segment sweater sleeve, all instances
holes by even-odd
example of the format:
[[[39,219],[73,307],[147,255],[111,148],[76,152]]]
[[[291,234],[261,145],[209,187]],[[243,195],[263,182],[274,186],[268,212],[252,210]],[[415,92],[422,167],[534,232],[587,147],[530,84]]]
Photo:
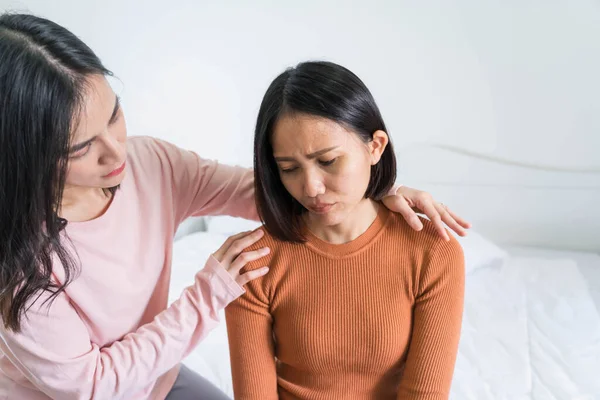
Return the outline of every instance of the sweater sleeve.
[[[33,302],[23,320],[21,332],[15,333],[0,326],[0,349],[31,383],[52,399],[68,400],[111,399],[128,399],[179,363],[218,323],[218,311],[243,293],[242,289],[219,264],[217,260],[211,257],[204,268],[198,272],[193,285],[185,289],[180,298],[169,307],[155,317],[153,321],[107,346],[101,347],[91,341],[84,319],[63,292],[50,303],[43,304],[48,297],[47,292]]]
[[[226,307],[226,316],[230,353],[234,395],[236,400],[278,400],[275,348],[273,336],[273,319],[270,313],[268,296],[266,295],[265,282],[267,275],[250,282],[246,287],[246,294]]]
[[[464,293],[464,258],[462,249],[454,237],[448,242],[439,240],[422,267],[417,278],[412,331],[405,368],[401,381],[397,398],[404,400],[437,400],[448,399],[458,347],[461,327]]]
[[[159,157],[162,171],[158,172],[170,174],[167,178],[171,180],[175,211],[176,216],[180,222],[190,216],[213,215],[226,215],[259,221],[254,198],[254,179],[253,170],[236,166],[232,166],[221,164],[214,160],[203,159],[194,152],[181,149],[174,145],[157,139],[153,139],[155,149]]]

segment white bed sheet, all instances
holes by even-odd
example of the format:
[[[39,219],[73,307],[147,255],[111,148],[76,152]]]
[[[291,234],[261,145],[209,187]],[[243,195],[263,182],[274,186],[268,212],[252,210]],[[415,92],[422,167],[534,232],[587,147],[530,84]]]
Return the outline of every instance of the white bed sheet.
[[[600,256],[589,253],[572,253],[523,248],[510,248],[511,257],[501,264],[480,269],[467,277],[463,328],[452,390],[452,399],[600,399],[600,320],[598,296],[600,287]]]
[[[465,309],[462,334],[452,388],[451,399],[538,399],[583,400],[600,398],[600,256],[596,254],[549,251],[517,247],[508,249],[511,256],[503,262],[481,268],[467,276]],[[176,299],[184,288],[191,283],[195,272],[202,267],[209,254],[217,249],[227,237],[223,234],[199,232],[182,238],[174,244],[173,267],[170,300]],[[232,397],[231,378],[225,319],[183,362],[208,379]]]

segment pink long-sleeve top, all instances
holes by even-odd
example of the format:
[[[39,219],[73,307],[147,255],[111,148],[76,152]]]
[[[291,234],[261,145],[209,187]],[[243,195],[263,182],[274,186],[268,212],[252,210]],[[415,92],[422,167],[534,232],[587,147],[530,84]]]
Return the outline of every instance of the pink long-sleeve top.
[[[164,399],[176,379],[180,362],[218,322],[218,311],[242,294],[243,290],[212,257],[202,269],[201,260],[193,285],[185,289],[177,301],[167,306],[171,268],[172,240],[178,225],[189,216],[222,214],[257,219],[253,196],[253,179],[251,170],[221,165],[162,141],[145,137],[129,138],[126,175],[110,206],[103,215],[91,221],[67,224],[66,232],[76,250],[81,266],[79,276],[48,306],[42,304],[47,297],[47,292],[31,303],[19,333],[8,331],[0,323],[0,399],[102,399]],[[53,277],[58,283],[64,280],[63,267],[55,262]]]

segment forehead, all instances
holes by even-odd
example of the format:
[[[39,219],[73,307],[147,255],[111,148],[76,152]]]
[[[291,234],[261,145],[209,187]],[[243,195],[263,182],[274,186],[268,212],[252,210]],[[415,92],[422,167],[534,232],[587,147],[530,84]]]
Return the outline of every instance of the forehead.
[[[75,130],[73,134],[74,141],[83,141],[102,132],[107,126],[114,109],[115,101],[115,95],[113,91],[105,77],[100,75],[93,75],[86,79],[84,86],[84,94],[79,112],[75,117]]]
[[[272,141],[273,149],[275,153],[284,152],[292,152],[297,151],[305,153],[309,153],[313,151],[317,151],[323,148],[338,146],[342,147],[347,145],[355,135],[340,124],[327,118],[302,114],[285,115],[278,120],[274,127]]]

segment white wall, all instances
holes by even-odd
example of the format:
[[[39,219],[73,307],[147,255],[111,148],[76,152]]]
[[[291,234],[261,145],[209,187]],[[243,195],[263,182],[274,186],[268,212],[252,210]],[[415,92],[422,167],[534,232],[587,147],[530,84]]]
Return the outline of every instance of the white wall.
[[[67,26],[90,45],[123,82],[121,92],[130,134],[160,136],[209,158],[250,166],[254,122],[262,95],[272,79],[286,67],[307,59],[328,59],[349,67],[367,83],[379,104],[396,145],[402,149],[415,142],[444,144],[517,162],[581,170],[600,170],[600,4],[593,0],[534,1],[500,0],[326,2],[322,1],[167,1],[105,0],[100,2],[76,0],[0,0],[3,9],[29,10]],[[445,166],[423,159],[423,168],[435,173]]]
[[[362,77],[374,93],[397,144],[417,141],[439,142],[521,161],[577,168],[600,168],[600,95],[600,4],[592,0],[534,1],[490,1],[470,0],[430,2],[388,1],[357,2],[344,8],[325,1],[196,1],[48,0],[2,1],[3,8],[27,9],[65,25],[85,40],[124,83],[123,98],[131,134],[155,134],[219,159],[249,163],[254,120],[262,94],[272,79],[287,66],[309,58],[324,58],[344,64]]]

